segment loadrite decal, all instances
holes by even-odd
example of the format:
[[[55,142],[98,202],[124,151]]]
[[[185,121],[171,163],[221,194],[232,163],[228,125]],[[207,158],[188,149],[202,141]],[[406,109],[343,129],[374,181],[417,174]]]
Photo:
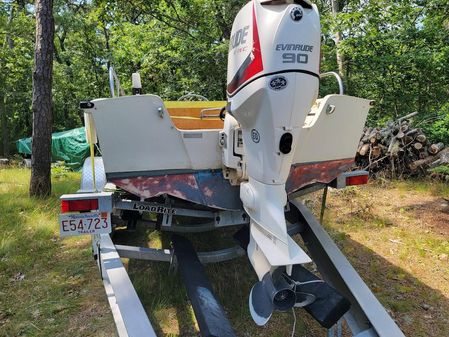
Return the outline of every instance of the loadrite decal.
[[[172,215],[176,213],[176,210],[174,209],[162,206],[145,205],[143,204],[135,203],[134,202],[133,207],[134,210],[143,211],[154,213],[167,214],[172,214]]]

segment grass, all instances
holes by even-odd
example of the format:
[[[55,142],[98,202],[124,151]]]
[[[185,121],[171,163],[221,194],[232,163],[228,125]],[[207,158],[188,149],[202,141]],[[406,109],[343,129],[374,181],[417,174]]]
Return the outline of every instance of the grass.
[[[408,336],[449,336],[449,261],[449,215],[438,208],[449,193],[449,186],[440,183],[436,184],[421,181],[395,182],[379,181],[365,187],[331,191],[325,216],[325,227],[369,286]],[[59,240],[57,221],[59,195],[78,190],[79,174],[58,172],[53,181],[54,196],[46,200],[28,199],[29,171],[17,169],[0,170],[0,336],[114,336],[114,327],[100,279],[91,255],[88,236]],[[170,274],[168,264],[124,259],[131,279],[159,337],[198,336],[198,328],[183,285],[178,275]],[[255,326],[249,314],[247,298],[256,277],[247,259],[243,257],[229,262],[206,266],[206,271],[223,306],[239,337],[271,336],[276,337],[290,336],[293,322],[292,313],[275,313],[267,326],[262,328]],[[139,226],[135,232],[117,231],[113,237],[116,243],[169,248],[171,235],[154,231],[144,226]],[[220,249],[232,244],[232,230],[223,230],[212,233],[197,234],[189,237],[199,251]],[[296,337],[324,337],[326,332],[303,311],[297,310]],[[307,204],[317,213],[320,200],[319,195],[309,195]]]
[[[158,336],[198,336],[198,327],[184,287],[178,275],[169,274],[169,264],[129,260],[125,261],[131,279],[153,324]],[[238,336],[286,336],[291,334],[293,319],[292,313],[277,313],[265,328],[260,328],[255,325],[250,317],[248,305],[248,295],[252,286],[257,280],[255,274],[246,257],[227,262],[205,266],[206,272],[214,287],[216,293],[236,331]],[[154,248],[169,247],[170,233],[155,236],[150,228],[140,225],[136,232],[117,231],[114,236],[114,241],[121,244],[137,244]],[[232,237],[233,230],[224,230],[219,232],[197,234],[188,236],[198,251],[206,251],[224,248],[234,244]],[[323,331],[316,323],[305,317],[298,317],[297,336],[319,336],[316,331]]]
[[[0,336],[113,336],[114,332],[112,320],[98,275],[90,254],[89,237],[80,237],[61,240],[58,233],[57,216],[59,212],[59,203],[58,198],[61,194],[76,191],[79,185],[79,175],[74,173],[61,175],[53,180],[53,196],[47,199],[29,199],[28,194],[28,185],[31,171],[23,169],[0,169]]]
[[[449,185],[424,181],[404,181],[386,182],[375,182],[362,188],[352,188],[340,191],[333,191],[330,196],[325,219],[325,225],[351,262],[393,317],[407,336],[449,336],[449,264],[448,260],[449,250],[449,205],[445,199],[449,196]]]

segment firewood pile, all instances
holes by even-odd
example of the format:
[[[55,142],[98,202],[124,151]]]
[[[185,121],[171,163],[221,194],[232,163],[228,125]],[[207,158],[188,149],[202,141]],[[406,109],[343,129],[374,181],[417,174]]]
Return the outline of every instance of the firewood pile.
[[[427,175],[430,169],[449,163],[449,147],[445,147],[444,143],[430,143],[428,139],[421,129],[414,127],[411,118],[418,113],[414,112],[397,120],[388,122],[385,127],[365,127],[358,148],[356,156],[356,165],[358,169],[368,170],[372,175],[376,176],[380,175],[391,178],[404,178],[412,176],[420,176]]]

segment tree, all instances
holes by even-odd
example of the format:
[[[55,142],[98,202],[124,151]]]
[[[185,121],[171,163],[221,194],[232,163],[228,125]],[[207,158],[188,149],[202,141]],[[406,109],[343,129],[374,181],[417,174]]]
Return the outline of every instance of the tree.
[[[0,106],[0,130],[2,146],[0,150],[0,154],[6,156],[15,150],[11,147],[13,141],[26,136],[29,136],[31,132],[31,97],[32,87],[30,79],[33,65],[34,36],[34,7],[27,7],[24,1],[15,1],[0,2]]]
[[[8,157],[10,153],[9,148],[9,136],[8,119],[8,115],[5,102],[6,98],[6,94],[4,89],[0,89],[0,120],[2,128],[1,129],[2,133],[3,155],[4,157]],[[10,5],[10,10],[9,15],[6,26],[4,43],[3,44],[2,50],[5,50],[6,48],[13,49],[13,41],[10,35],[9,28],[13,20],[14,14],[14,7]],[[4,58],[2,57],[0,64],[0,69],[4,69]],[[5,80],[1,75],[0,80],[3,84]]]
[[[336,29],[335,34],[336,56],[337,63],[338,67],[338,71],[341,77],[344,78],[346,74],[345,69],[345,60],[343,52],[342,54],[340,43],[342,39],[342,33],[340,29]],[[337,16],[340,11],[340,1],[336,0],[331,0],[332,14],[334,17],[338,17]]]
[[[32,154],[32,169],[30,187],[30,196],[48,196],[51,192],[51,143],[52,121],[52,75],[54,44],[53,46],[54,32],[53,5],[53,0],[36,0],[36,21],[35,64],[33,74],[33,92],[32,109],[33,113]]]
[[[175,99],[189,92],[199,93],[211,99],[226,99],[226,69],[230,30],[236,14],[248,0],[141,0],[129,1],[111,0],[79,1],[53,0],[53,11],[55,23],[52,104],[52,131],[61,131],[81,126],[83,118],[77,104],[82,100],[109,96],[107,66],[112,63],[126,92],[130,93],[132,72],[139,71],[142,77],[143,92],[160,95],[163,99]],[[448,100],[449,84],[449,8],[446,0],[376,0],[314,0],[320,11],[322,34],[322,72],[339,70],[344,77],[346,94],[373,99],[376,103],[369,116],[369,124],[376,125],[414,111],[421,111],[417,117],[433,141],[449,142],[449,104]],[[3,151],[2,143],[13,151],[12,142],[32,134],[32,84],[29,78],[33,70],[36,6],[30,6],[32,0],[8,0],[0,3],[0,156]],[[320,83],[320,93],[324,95],[339,90],[336,81],[329,77]]]

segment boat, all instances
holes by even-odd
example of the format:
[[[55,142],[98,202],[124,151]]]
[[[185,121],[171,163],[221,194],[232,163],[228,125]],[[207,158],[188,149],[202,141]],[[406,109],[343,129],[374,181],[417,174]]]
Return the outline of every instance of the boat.
[[[164,102],[157,94],[143,94],[139,74],[132,74],[134,95],[98,99],[82,102],[89,143],[99,143],[105,174],[105,180],[143,203],[163,199],[167,203],[180,201],[211,210],[238,211],[249,221],[245,249],[259,280],[252,288],[249,298],[250,312],[257,325],[264,325],[276,310],[284,311],[296,306],[305,306],[320,297],[334,304],[326,307],[319,306],[314,314],[316,318],[322,315],[331,319],[318,319],[323,326],[332,326],[349,308],[349,302],[330,286],[314,294],[304,294],[300,291],[302,275],[307,274],[301,266],[312,261],[308,255],[290,236],[287,230],[286,208],[291,195],[319,184],[329,185],[351,169],[362,130],[373,100],[344,95],[342,81],[336,73],[319,74],[320,52],[320,25],[317,7],[308,1],[269,1],[253,0],[243,7],[234,21],[228,56],[227,102],[191,101]],[[320,78],[335,75],[339,84],[339,93],[318,97]]]

